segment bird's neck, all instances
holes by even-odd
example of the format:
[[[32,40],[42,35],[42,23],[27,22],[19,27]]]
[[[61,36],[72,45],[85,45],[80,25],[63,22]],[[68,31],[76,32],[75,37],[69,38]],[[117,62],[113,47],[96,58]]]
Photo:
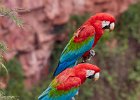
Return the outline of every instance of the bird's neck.
[[[78,77],[81,79],[81,84],[85,82],[86,78],[87,77],[80,77],[82,76]]]
[[[84,81],[85,83],[86,78],[86,74],[84,70],[77,70],[79,71],[75,71],[75,74],[77,78],[78,76],[81,80],[81,85]]]
[[[100,23],[96,23],[93,25],[95,28],[95,37],[93,47],[94,47],[103,34],[104,33],[104,29],[102,29],[102,27]]]
[[[102,36],[102,35],[104,31],[104,29],[102,29],[102,21],[96,20],[93,18],[91,18],[84,23],[84,24],[88,25],[86,24],[93,26],[95,28],[95,32],[100,36]]]

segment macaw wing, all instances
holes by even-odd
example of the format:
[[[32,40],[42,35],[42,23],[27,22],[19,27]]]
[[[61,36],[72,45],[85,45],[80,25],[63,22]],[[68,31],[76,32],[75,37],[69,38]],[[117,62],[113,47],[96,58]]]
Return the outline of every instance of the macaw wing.
[[[69,76],[67,80],[60,83],[59,84],[57,87],[57,90],[67,90],[68,91],[74,88],[78,88],[81,84],[81,79],[77,77],[71,76],[70,78]]]
[[[79,29],[78,30],[75,34],[74,32],[75,37],[74,35],[72,38],[66,46],[63,51],[61,55],[59,63],[54,73],[54,76],[56,76],[61,72],[67,68],[69,67],[73,67],[78,59],[87,51],[91,49],[94,42],[94,39],[95,31],[94,27],[89,25],[86,25],[84,26]]]
[[[50,90],[45,93],[43,94],[45,95],[40,95],[38,98],[38,100],[71,100],[71,98],[75,96],[77,93],[79,89],[80,88],[76,88],[69,91],[64,91],[56,90],[55,88],[51,88],[50,86]],[[44,90],[44,92],[45,92],[45,91]]]
[[[69,77],[64,81],[65,80],[61,80],[61,82],[59,81],[56,86],[53,86],[53,90],[52,88],[49,93],[50,98],[57,98],[57,100],[71,100],[71,98],[75,96],[77,93],[79,89],[79,87],[81,84],[81,79],[77,77],[71,76]]]
[[[57,76],[56,77],[56,78],[58,82],[58,83],[62,83],[66,81],[69,77],[71,77],[75,76],[75,74],[72,68],[67,68],[69,69],[65,70]]]
[[[71,100],[72,97],[75,96],[75,95],[78,91],[79,88],[78,87],[81,83],[81,82],[80,78],[76,77],[73,76],[75,76],[72,69],[70,68],[66,70],[61,73],[53,80],[48,88],[39,96],[39,100]]]

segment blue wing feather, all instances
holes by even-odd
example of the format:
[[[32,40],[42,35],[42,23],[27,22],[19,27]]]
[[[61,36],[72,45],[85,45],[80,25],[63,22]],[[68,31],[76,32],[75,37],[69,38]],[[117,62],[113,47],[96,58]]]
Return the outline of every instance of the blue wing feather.
[[[68,50],[70,45],[71,41],[70,41],[63,51],[61,55],[59,63],[55,71],[53,76],[56,76],[61,72],[67,68],[72,67],[74,66],[79,58],[82,57],[83,54],[87,51],[91,49],[94,42],[94,37],[91,38],[91,36],[87,44],[83,45],[80,47],[79,46],[78,42],[77,44],[76,42],[74,46],[77,46],[77,49],[73,51],[69,51],[66,53],[64,52]]]

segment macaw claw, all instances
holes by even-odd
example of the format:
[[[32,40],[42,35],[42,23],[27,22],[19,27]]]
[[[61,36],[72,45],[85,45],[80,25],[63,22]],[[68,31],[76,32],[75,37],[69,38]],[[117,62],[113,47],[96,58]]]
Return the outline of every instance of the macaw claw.
[[[88,57],[84,58],[83,57],[82,63],[84,63],[88,60],[89,62],[94,55],[95,57],[95,51],[94,50],[90,50],[89,53],[90,53]]]
[[[90,61],[93,56],[95,56],[95,51],[94,50],[90,50],[90,55],[88,59],[86,59]]]
[[[94,50],[90,50],[90,54],[92,57],[95,56],[95,51]]]

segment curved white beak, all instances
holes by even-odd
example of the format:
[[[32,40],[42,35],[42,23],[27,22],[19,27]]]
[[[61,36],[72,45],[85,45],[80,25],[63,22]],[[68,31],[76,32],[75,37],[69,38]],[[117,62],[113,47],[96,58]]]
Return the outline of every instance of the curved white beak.
[[[115,23],[111,23],[110,26],[109,30],[110,28],[110,31],[114,30],[115,26]]]
[[[97,81],[98,80],[100,75],[99,73],[100,72],[96,73],[94,77],[94,81]]]

